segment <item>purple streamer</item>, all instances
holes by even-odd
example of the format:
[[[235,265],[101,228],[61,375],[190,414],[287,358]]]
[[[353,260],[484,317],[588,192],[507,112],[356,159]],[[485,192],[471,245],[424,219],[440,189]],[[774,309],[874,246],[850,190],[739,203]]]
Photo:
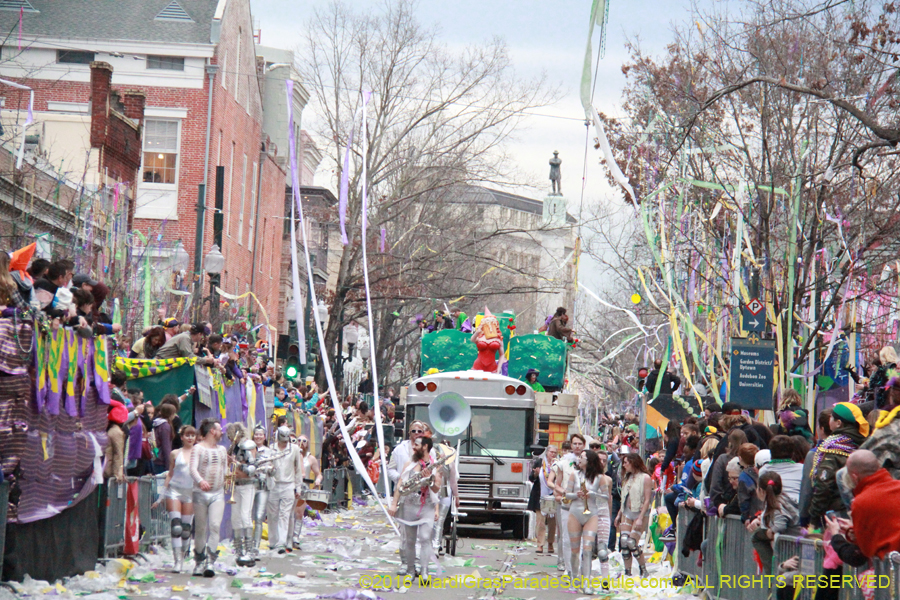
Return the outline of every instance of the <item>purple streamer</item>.
[[[381,229],[380,248],[381,253],[385,253],[386,241],[386,228],[382,227]]]
[[[41,369],[41,363],[44,358],[40,352],[34,351],[34,362],[36,383],[35,388],[35,397],[36,413],[40,415],[47,397],[48,385],[46,374],[46,368]],[[33,348],[38,349],[38,338],[41,334],[36,326],[33,330],[34,337]],[[45,342],[49,344],[51,340],[48,335]]]
[[[341,235],[341,242],[345,247],[349,242],[346,232],[346,215],[348,203],[349,187],[350,152],[352,145],[354,133],[353,126],[351,128],[344,156],[343,168],[341,175],[339,195],[339,216]]]

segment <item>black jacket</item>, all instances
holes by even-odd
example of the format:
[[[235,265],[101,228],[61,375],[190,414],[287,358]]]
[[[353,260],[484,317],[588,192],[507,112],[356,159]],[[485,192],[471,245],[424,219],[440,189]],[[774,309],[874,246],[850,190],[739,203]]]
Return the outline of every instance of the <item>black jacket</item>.
[[[660,394],[671,394],[681,387],[681,379],[676,375],[665,371],[662,376],[662,380],[660,388]],[[654,394],[658,377],[661,375],[658,369],[654,369],[648,376],[646,382],[646,387],[650,394]]]

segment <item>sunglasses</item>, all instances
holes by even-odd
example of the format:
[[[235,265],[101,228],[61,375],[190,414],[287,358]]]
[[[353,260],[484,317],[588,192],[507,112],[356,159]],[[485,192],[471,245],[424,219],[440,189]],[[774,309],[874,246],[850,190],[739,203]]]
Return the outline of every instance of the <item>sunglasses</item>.
[[[420,429],[414,429],[410,431],[410,433],[415,434],[419,434],[424,433],[424,431]]]

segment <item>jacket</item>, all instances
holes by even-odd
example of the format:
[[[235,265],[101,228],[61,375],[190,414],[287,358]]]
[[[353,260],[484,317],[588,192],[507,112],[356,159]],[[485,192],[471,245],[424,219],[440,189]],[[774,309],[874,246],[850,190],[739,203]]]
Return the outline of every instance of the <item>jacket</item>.
[[[782,483],[783,495],[788,495],[795,504],[799,504],[800,498],[800,492],[802,484],[804,465],[790,461],[779,462],[775,461],[771,461],[762,467],[759,473],[759,477],[764,479],[766,473],[771,472],[777,473],[781,477]]]
[[[662,381],[660,387],[660,394],[672,394],[681,387],[681,381],[678,376],[667,371],[662,372]],[[656,387],[657,380],[660,376],[660,370],[654,369],[648,376],[646,382],[646,388],[650,394],[654,394]]]
[[[560,317],[554,317],[551,321],[547,331],[548,336],[563,340],[569,338],[573,332],[573,329],[563,324]]]
[[[811,474],[812,486],[812,493],[808,513],[811,519],[821,519],[825,513],[831,510],[843,510],[844,506],[837,487],[836,476],[837,471],[844,467],[849,453],[857,449],[863,442],[865,438],[860,433],[857,424],[848,424],[834,431],[816,450],[813,464],[814,468]]]
[[[860,480],[854,491],[855,496],[852,504],[853,526],[859,547],[864,556],[881,558],[893,551],[900,551],[900,512],[894,509],[900,500],[900,481],[894,480],[886,469],[882,468],[873,474]]]

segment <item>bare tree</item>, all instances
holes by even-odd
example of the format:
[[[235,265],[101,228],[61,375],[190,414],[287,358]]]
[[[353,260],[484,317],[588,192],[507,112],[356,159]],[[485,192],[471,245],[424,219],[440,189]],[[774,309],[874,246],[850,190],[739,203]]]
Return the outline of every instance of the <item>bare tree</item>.
[[[616,152],[643,203],[638,219],[645,222],[643,241],[649,284],[666,302],[662,314],[677,310],[687,331],[686,314],[698,321],[715,312],[717,324],[728,319],[731,335],[739,330],[737,308],[744,296],[741,283],[752,287],[759,272],[759,297],[773,304],[775,317],[783,320],[783,342],[802,334],[803,338],[787,369],[793,371],[825,345],[818,333],[835,327],[841,310],[876,294],[897,295],[892,281],[870,277],[896,256],[898,174],[896,152],[883,151],[900,141],[897,125],[898,88],[897,71],[900,23],[895,4],[748,0],[726,12],[694,13],[677,29],[664,57],[654,60],[633,44],[631,60],[623,68],[628,78],[624,104],[633,134],[620,123],[612,123]],[[632,285],[639,285],[631,268]]]
[[[526,82],[514,74],[504,43],[499,40],[453,52],[440,43],[435,29],[422,26],[415,17],[415,3],[395,1],[370,14],[354,13],[337,1],[318,11],[308,28],[299,69],[312,94],[317,120],[315,130],[325,147],[326,160],[339,179],[343,166],[343,152],[353,125],[358,129],[351,146],[347,227],[350,244],[339,250],[341,258],[325,341],[332,355],[341,325],[364,313],[360,231],[362,161],[366,160],[369,198],[369,264],[376,324],[379,373],[387,373],[386,365],[408,357],[410,347],[418,343],[417,327],[408,319],[436,307],[431,299],[486,298],[498,295],[541,291],[534,272],[509,274],[494,250],[500,238],[529,234],[534,228],[483,227],[475,221],[473,207],[465,202],[465,186],[473,184],[508,184],[517,182],[504,150],[526,110],[550,104],[557,92],[542,78]],[[364,145],[356,120],[365,92],[371,92]],[[385,252],[381,253],[378,240],[383,227],[387,236]],[[482,276],[490,267],[498,267],[488,277]]]

